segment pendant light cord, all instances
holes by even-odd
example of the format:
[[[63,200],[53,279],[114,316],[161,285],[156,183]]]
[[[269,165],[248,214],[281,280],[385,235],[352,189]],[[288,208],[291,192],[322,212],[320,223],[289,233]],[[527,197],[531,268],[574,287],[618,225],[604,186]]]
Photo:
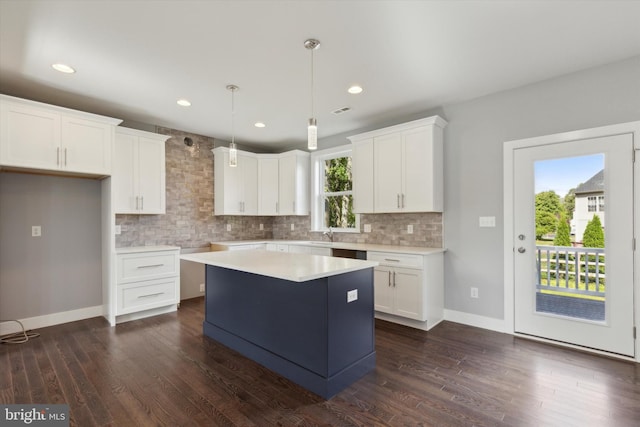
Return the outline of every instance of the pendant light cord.
[[[315,117],[314,106],[314,49],[311,49],[311,117],[313,118]]]

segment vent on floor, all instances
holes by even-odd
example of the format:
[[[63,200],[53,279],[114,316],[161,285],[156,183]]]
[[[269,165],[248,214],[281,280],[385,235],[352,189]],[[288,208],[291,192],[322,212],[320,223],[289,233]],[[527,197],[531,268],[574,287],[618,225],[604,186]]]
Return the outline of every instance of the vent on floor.
[[[331,112],[336,115],[342,114],[351,110],[351,108],[349,107],[344,107],[337,109]]]

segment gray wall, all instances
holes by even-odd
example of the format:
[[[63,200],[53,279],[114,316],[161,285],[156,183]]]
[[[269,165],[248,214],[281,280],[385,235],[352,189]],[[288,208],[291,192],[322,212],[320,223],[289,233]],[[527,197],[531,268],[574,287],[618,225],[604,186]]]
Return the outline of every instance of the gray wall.
[[[445,232],[444,245],[448,250],[445,257],[445,304],[447,309],[495,318],[503,319],[503,256],[503,145],[505,141],[632,121],[640,120],[640,56],[628,60],[495,94],[464,103],[443,107],[444,114],[449,123],[445,131]],[[496,216],[497,228],[478,228],[478,216]],[[470,299],[470,286],[479,287],[479,299]]]
[[[86,179],[7,173],[0,173],[0,320],[20,319],[94,306],[102,305],[101,276],[101,190],[99,181]],[[31,237],[32,225],[42,226],[42,237]]]

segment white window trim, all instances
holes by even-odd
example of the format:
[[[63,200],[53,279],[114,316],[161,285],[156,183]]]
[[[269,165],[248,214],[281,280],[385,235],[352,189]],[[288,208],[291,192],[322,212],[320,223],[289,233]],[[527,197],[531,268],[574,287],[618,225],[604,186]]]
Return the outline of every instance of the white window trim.
[[[311,231],[323,232],[329,230],[324,225],[323,220],[324,214],[323,210],[324,206],[321,202],[321,193],[320,189],[323,184],[324,176],[324,162],[329,159],[340,157],[352,156],[352,149],[351,144],[313,152],[310,157],[311,165]],[[355,213],[355,228],[331,228],[332,232],[343,233],[360,233],[360,215]]]

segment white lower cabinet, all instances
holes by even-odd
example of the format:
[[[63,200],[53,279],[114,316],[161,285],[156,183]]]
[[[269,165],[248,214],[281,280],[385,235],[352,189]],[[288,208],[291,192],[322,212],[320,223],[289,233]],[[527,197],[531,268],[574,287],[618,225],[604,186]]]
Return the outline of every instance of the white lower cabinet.
[[[428,330],[443,319],[444,296],[443,283],[443,257],[442,253],[423,255],[404,254],[368,251],[367,259],[379,262],[379,266],[374,269],[374,307],[377,312],[389,314],[428,323],[426,324]]]
[[[171,311],[176,309],[180,301],[180,248],[168,246],[124,248],[116,250],[116,285],[114,291],[114,303],[116,323]]]

